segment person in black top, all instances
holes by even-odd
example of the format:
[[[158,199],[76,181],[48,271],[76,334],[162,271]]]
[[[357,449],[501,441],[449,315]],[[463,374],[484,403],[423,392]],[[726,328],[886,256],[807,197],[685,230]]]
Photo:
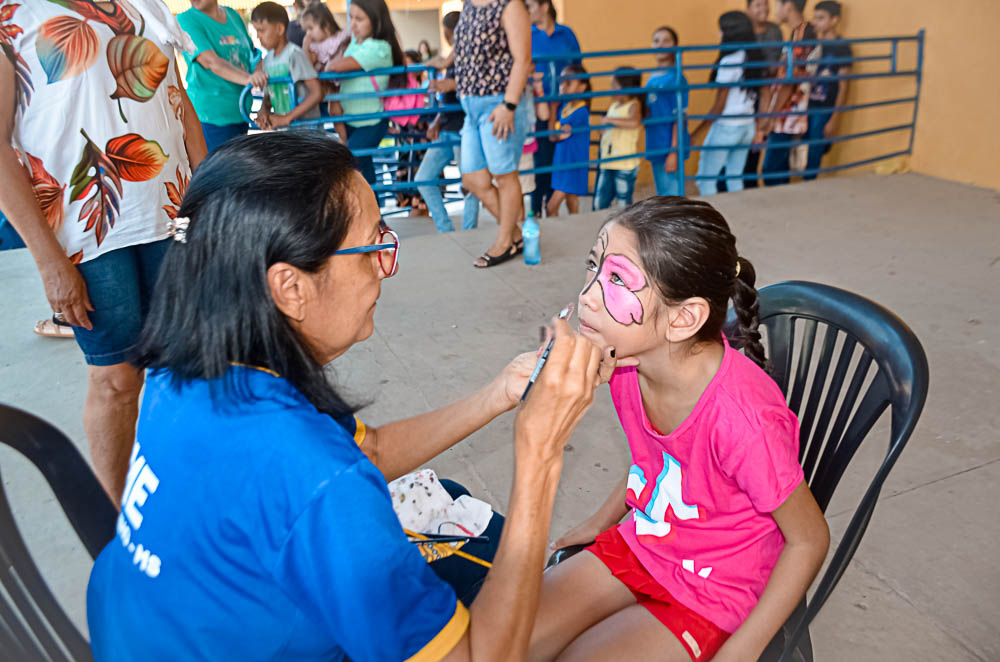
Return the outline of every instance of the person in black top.
[[[531,22],[522,0],[465,0],[455,32],[455,79],[460,100],[467,117],[462,130],[461,166],[464,187],[471,190],[498,222],[497,234],[492,246],[474,262],[476,268],[490,268],[523,253],[524,244],[518,222],[523,213],[522,190],[518,174],[524,143],[534,117],[533,96],[527,85],[531,64]]]
[[[304,11],[309,5],[314,4],[314,0],[295,0],[294,5],[296,12],[296,19],[289,22],[286,31],[286,38],[288,42],[293,43],[301,48],[306,34],[305,30],[301,25],[301,18]]]
[[[415,177],[415,182],[430,181],[438,179],[453,157],[458,161],[460,153],[460,133],[465,120],[465,112],[459,110],[439,113],[428,128],[427,137],[433,143],[441,142],[450,144],[433,147],[427,150]],[[437,229],[441,232],[450,232],[454,229],[445,207],[438,184],[428,184],[417,187],[426,204]],[[431,80],[428,86],[429,93],[440,93],[439,103],[444,106],[459,106],[455,77],[454,58],[449,58],[441,63],[446,65],[443,77]],[[465,199],[462,229],[471,229],[477,227],[479,202],[471,193]],[[454,11],[445,15],[442,21],[444,38],[450,47],[454,42],[454,30],[460,17],[460,12]]]
[[[814,7],[813,20],[819,39],[832,42],[822,46],[817,72],[818,77],[829,78],[850,73],[853,52],[850,45],[838,40],[842,39],[838,33],[841,11],[841,3],[834,0],[823,0]],[[815,82],[811,89],[809,105],[813,109],[830,109],[826,112],[810,114],[807,139],[830,139],[836,132],[836,113],[833,109],[844,105],[848,88],[848,80],[840,80],[834,79]],[[827,153],[832,145],[829,141],[809,144],[808,152],[807,171],[819,169],[823,155]],[[804,175],[803,180],[811,180],[816,178],[816,173]]]
[[[755,34],[758,42],[781,42],[784,38],[779,26],[768,19],[770,14],[770,5],[769,0],[747,0],[747,8],[746,12],[752,21]],[[744,171],[744,188],[756,188],[758,184],[758,175],[761,152],[759,147],[749,152]],[[769,46],[760,49],[764,56],[772,65],[763,77],[773,77],[778,62],[781,56],[781,46]],[[756,112],[760,112],[760,95],[758,95],[755,105]],[[725,180],[720,180],[719,192],[726,190]]]

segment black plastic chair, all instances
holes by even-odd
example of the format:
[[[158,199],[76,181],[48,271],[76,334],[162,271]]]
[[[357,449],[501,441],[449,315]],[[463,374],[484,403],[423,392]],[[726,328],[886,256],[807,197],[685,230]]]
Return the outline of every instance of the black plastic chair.
[[[760,311],[772,374],[800,421],[800,460],[812,492],[824,513],[840,480],[859,446],[887,408],[891,409],[891,427],[888,451],[854,514],[810,602],[803,600],[760,658],[761,662],[809,662],[813,659],[808,627],[836,586],[857,549],[873,513],[880,490],[915,427],[928,393],[929,371],[924,349],[908,326],[889,311],[864,297],[823,284],[795,281],[776,284],[760,290]],[[550,567],[580,550],[583,545],[556,551],[549,560]],[[736,322],[731,310],[727,330]],[[822,329],[822,339],[817,353],[817,337]]]
[[[89,643],[73,624],[47,587],[21,536],[0,479],[0,557],[4,595],[0,594],[0,659],[14,662],[48,660],[54,662],[92,660]],[[34,415],[0,403],[0,440],[26,456],[43,474],[80,539],[93,559],[114,535],[117,512],[84,459],[70,440],[55,427]]]
[[[791,617],[777,639],[784,638],[783,647],[770,646],[762,660],[812,660],[808,627],[834,590],[857,549],[872,516],[882,486],[908,440],[920,416],[928,393],[929,367],[920,342],[906,324],[887,309],[859,295],[822,284],[794,281],[776,284],[760,290],[760,311],[772,374],[800,421],[800,460],[813,495],[824,512],[857,449],[886,409],[890,409],[890,436],[887,452],[858,506],[811,600]],[[817,347],[817,335],[823,336]]]

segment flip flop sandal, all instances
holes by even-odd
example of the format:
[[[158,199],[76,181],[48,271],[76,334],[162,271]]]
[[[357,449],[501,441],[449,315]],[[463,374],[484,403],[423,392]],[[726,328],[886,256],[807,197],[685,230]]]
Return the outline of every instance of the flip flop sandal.
[[[483,254],[480,259],[484,260],[486,264],[482,265],[478,264],[473,264],[477,268],[487,268],[495,266],[507,261],[519,254],[515,245],[511,245],[507,251],[498,256],[493,256],[486,253]]]
[[[72,325],[54,317],[41,320],[37,322],[34,328],[34,333],[41,336],[55,338],[73,338],[74,334],[72,330]]]
[[[515,255],[519,255],[523,254],[524,249],[525,245],[523,237],[516,241],[513,245],[515,249]]]

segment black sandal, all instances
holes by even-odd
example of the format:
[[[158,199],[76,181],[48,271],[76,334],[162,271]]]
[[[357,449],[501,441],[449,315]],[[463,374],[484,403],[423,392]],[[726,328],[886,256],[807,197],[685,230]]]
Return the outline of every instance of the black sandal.
[[[515,255],[519,255],[523,254],[524,249],[525,245],[523,237],[516,241],[513,245],[515,249]]]
[[[493,256],[485,253],[479,258],[485,261],[486,264],[482,265],[474,263],[474,267],[479,268],[488,268],[498,265],[511,259],[519,254],[516,246],[512,244],[504,253],[498,256]]]

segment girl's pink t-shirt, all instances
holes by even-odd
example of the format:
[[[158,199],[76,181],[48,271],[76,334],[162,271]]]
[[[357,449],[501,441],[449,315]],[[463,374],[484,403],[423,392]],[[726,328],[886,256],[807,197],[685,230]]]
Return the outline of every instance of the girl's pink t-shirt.
[[[667,436],[657,432],[644,412],[636,367],[616,369],[609,384],[614,404],[633,454],[625,500],[633,512],[618,529],[641,563],[677,600],[726,631],[735,632],[756,605],[784,545],[784,538],[771,515],[804,479],[798,459],[798,423],[776,384],[764,371],[725,341],[725,349],[720,368],[685,421]]]

